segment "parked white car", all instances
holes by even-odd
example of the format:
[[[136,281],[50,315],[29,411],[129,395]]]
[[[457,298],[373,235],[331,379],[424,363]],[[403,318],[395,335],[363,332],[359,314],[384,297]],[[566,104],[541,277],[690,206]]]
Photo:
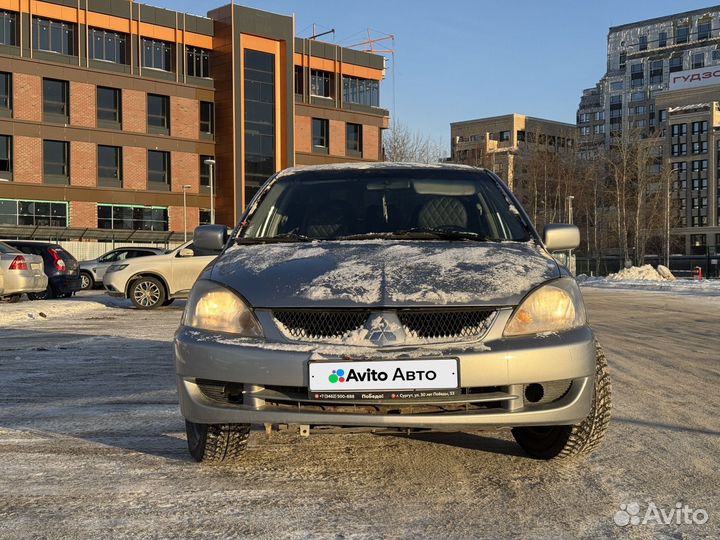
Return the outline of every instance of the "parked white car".
[[[82,282],[82,289],[85,290],[95,287],[97,284],[101,284],[106,271],[111,265],[127,259],[164,254],[165,250],[156,248],[144,247],[124,247],[112,250],[95,259],[80,262],[80,275]]]
[[[128,298],[138,309],[152,309],[168,305],[176,298],[187,298],[190,290],[203,269],[216,258],[217,254],[194,251],[192,240],[165,254],[128,259],[114,264],[107,269],[103,278],[103,284],[107,293],[112,296]]]
[[[44,271],[44,263],[41,256],[24,253],[15,248],[0,241],[0,299],[11,302],[18,302],[24,293],[39,293],[45,291],[48,285],[48,278]]]

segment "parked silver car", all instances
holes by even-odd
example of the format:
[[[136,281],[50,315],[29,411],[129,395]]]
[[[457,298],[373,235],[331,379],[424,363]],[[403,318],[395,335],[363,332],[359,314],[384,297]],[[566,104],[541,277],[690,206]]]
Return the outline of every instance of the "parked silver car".
[[[137,309],[153,309],[168,305],[178,298],[186,298],[191,288],[204,268],[213,261],[218,253],[208,253],[193,247],[192,240],[169,252],[158,255],[127,259],[113,263],[106,271],[103,280],[103,284],[107,293],[111,296],[129,298]]]
[[[160,255],[165,253],[164,249],[153,248],[149,247],[122,247],[110,251],[95,259],[80,262],[80,274],[83,290],[91,289],[102,283],[106,270],[114,263],[128,259],[156,255]]]
[[[18,302],[25,293],[41,293],[47,288],[48,278],[44,271],[43,258],[37,255],[26,254],[15,248],[0,241],[0,300],[11,302]]]
[[[189,451],[197,461],[218,461],[238,457],[246,444],[251,424],[297,425],[306,434],[311,426],[361,426],[408,429],[492,429],[510,427],[516,440],[532,456],[543,459],[581,455],[595,448],[606,431],[610,416],[610,382],[605,358],[588,325],[581,293],[572,275],[552,258],[550,251],[577,248],[579,229],[570,225],[546,225],[542,241],[515,197],[493,172],[466,166],[365,165],[292,168],[269,179],[229,237],[221,227],[205,226],[195,230],[194,246],[223,252],[202,274],[191,292],[175,342],[180,405],[185,418]]]

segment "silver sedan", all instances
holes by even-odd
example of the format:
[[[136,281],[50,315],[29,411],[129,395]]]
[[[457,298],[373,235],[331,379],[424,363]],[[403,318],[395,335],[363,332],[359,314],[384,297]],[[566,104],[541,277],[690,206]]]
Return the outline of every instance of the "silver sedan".
[[[26,254],[0,241],[0,298],[10,302],[17,302],[24,293],[38,293],[44,291],[48,284],[48,279],[44,271],[44,265],[42,257],[36,255]]]

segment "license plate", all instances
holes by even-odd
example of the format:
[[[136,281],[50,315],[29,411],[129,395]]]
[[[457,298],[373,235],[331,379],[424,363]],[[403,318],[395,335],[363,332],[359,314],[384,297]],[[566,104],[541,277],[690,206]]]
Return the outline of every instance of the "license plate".
[[[419,360],[336,362],[310,362],[309,367],[309,397],[313,399],[360,400],[437,398],[457,395],[459,383],[458,359],[433,359],[431,360]]]
[[[32,263],[31,265],[31,269],[35,271],[41,271],[42,269],[42,265],[38,263]]]

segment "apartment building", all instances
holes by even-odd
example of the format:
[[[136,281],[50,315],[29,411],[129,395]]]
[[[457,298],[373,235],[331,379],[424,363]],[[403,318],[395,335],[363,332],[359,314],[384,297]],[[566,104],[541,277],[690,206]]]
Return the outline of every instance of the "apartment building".
[[[599,147],[610,147],[625,131],[637,134],[660,133],[663,140],[661,161],[671,166],[674,172],[673,194],[677,215],[673,216],[675,243],[685,244],[685,254],[720,254],[718,210],[720,206],[717,178],[717,108],[720,73],[720,6],[714,6],[609,28],[607,44],[607,72],[595,86],[583,91],[577,114],[578,138],[582,151],[591,153]]]
[[[451,158],[453,162],[476,166],[482,166],[494,170],[512,190],[518,174],[522,174],[516,159],[525,151],[539,150],[551,152],[563,152],[574,148],[577,131],[575,125],[512,113],[505,115],[451,123]]]
[[[260,185],[274,172],[292,165],[381,159],[381,131],[388,126],[388,112],[379,107],[379,87],[384,75],[384,57],[294,36],[294,18],[229,4],[209,12],[207,18],[153,7],[126,0],[0,0],[0,237],[69,238],[162,241],[180,238],[182,230],[210,220],[210,183],[213,179],[217,222],[233,225]],[[216,161],[212,171],[206,160]]]

